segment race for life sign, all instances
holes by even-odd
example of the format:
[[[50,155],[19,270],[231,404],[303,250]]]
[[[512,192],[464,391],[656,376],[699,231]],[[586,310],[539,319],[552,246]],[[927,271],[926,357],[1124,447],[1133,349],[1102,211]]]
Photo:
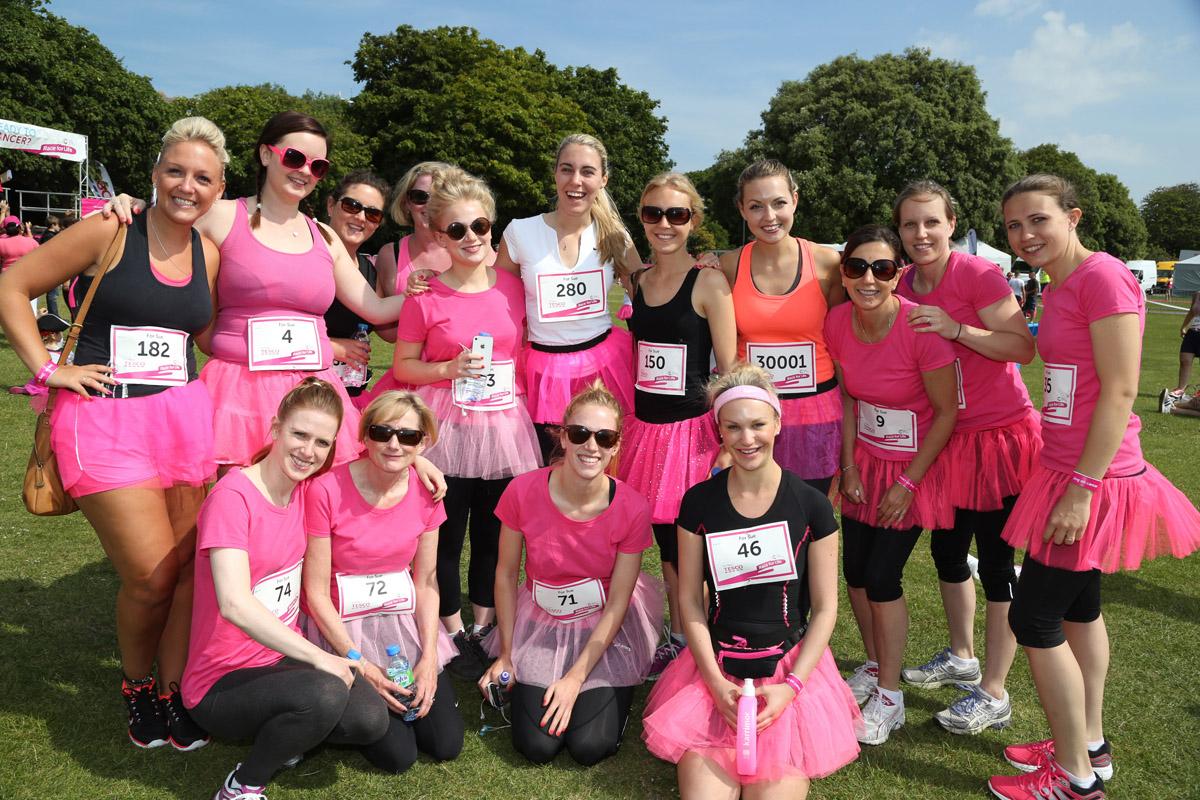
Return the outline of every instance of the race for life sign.
[[[81,135],[7,120],[0,119],[0,148],[13,149],[32,154],[64,159],[75,162],[81,162],[87,160],[87,138]]]

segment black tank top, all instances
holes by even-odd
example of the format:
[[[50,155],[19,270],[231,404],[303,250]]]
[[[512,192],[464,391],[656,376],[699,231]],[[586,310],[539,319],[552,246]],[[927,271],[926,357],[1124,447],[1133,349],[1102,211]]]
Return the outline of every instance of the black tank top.
[[[359,324],[367,324],[369,332],[375,327],[354,313],[335,298],[324,316],[328,337],[350,339],[357,331]],[[371,260],[365,254],[357,253],[357,262],[359,271],[373,289],[377,288],[377,271]]]
[[[633,309],[628,325],[636,342],[687,345],[684,369],[684,395],[657,394],[636,388],[635,393],[635,414],[640,421],[656,424],[671,423],[693,418],[708,413],[705,387],[710,371],[712,341],[708,321],[697,314],[692,305],[693,290],[700,271],[694,268],[688,272],[675,296],[662,306],[650,306],[645,303],[640,286],[636,289],[632,303]]]
[[[163,282],[152,272],[147,241],[147,214],[136,216],[128,229],[122,257],[106,274],[98,288],[81,330],[74,361],[78,365],[110,364],[110,332],[113,325],[137,327],[150,326],[186,331],[187,368],[189,382],[197,377],[193,337],[207,326],[212,316],[212,302],[204,256],[199,234],[192,230],[192,274],[188,283],[174,287]],[[116,391],[126,396],[133,397],[152,395],[170,387],[126,383]]]

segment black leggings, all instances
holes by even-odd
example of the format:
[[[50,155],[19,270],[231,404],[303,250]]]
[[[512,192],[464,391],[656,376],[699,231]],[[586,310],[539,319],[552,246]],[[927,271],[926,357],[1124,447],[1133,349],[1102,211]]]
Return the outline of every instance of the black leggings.
[[[890,528],[874,527],[848,517],[842,516],[843,542],[843,573],[848,586],[857,590],[865,587],[869,601],[879,603],[897,600],[903,596],[902,581],[903,569],[923,529],[916,527],[903,531]]]
[[[447,671],[439,673],[434,702],[426,716],[409,723],[403,721],[402,716],[389,711],[389,725],[383,737],[363,749],[364,755],[373,765],[384,771],[396,774],[406,771],[417,759],[418,751],[424,753],[436,762],[454,760],[462,750],[464,735],[464,725],[453,684]]]
[[[468,570],[468,597],[471,602],[486,608],[494,608],[494,587],[498,554],[500,522],[493,512],[511,478],[489,480],[446,476],[447,491],[444,503],[447,518],[439,530],[437,565],[436,571],[440,594],[439,616],[451,616],[461,610],[460,566],[464,541],[469,527],[471,548]]]
[[[939,580],[946,583],[961,583],[971,579],[967,558],[973,536],[978,550],[980,579],[988,602],[1009,602],[1013,599],[1016,583],[1014,564],[1014,548],[1002,540],[1001,534],[1016,501],[1016,496],[1004,497],[1002,509],[990,511],[955,510],[955,527],[951,530],[934,530],[931,536],[930,551],[938,572]]]
[[[512,735],[514,748],[534,764],[549,763],[565,747],[575,761],[584,766],[591,766],[615,754],[619,748],[631,707],[634,687],[601,687],[584,691],[577,696],[566,732],[559,736],[552,736],[538,725],[546,711],[541,702],[547,687],[519,684],[514,687],[512,698]]]
[[[253,744],[234,777],[244,785],[265,785],[285,762],[326,741],[335,744],[368,745],[380,739],[389,729],[387,704],[359,674],[349,690],[339,677],[290,658],[285,658],[274,665],[236,670],[220,678],[191,712],[194,720],[217,738],[229,740],[253,739]]]
[[[1101,615],[1101,572],[1096,569],[1080,572],[1045,566],[1029,558],[1025,558],[1015,596],[1008,613],[1009,623],[1018,643],[1024,647],[1043,649],[1055,647],[1067,641],[1062,622],[1087,623],[1095,621]]]

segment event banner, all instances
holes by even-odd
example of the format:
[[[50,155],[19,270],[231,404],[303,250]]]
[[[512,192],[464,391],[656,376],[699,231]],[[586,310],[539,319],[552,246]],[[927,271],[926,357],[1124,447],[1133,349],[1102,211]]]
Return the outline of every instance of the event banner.
[[[14,149],[33,154],[79,162],[87,160],[87,141],[86,136],[0,119],[0,148]]]

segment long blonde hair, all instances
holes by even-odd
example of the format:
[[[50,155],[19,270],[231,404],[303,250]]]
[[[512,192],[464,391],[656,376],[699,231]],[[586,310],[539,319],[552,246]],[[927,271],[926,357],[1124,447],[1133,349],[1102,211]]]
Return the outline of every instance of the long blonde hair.
[[[627,255],[632,245],[632,239],[620,216],[614,201],[605,187],[597,193],[590,212],[596,229],[597,247],[602,262],[611,262],[620,277],[626,277],[640,268],[640,264],[629,263]],[[602,142],[594,136],[583,133],[576,133],[567,136],[561,141],[556,151],[555,162],[556,170],[566,147],[573,145],[586,146],[595,151],[600,158],[602,175],[607,176],[609,172],[608,153]]]

